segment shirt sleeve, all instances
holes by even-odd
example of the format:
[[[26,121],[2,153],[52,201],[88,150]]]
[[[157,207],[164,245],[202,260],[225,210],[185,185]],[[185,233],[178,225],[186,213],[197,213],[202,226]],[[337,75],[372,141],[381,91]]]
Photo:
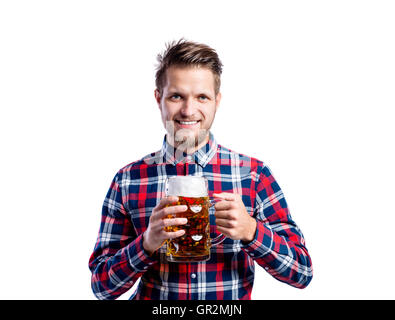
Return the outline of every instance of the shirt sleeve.
[[[103,204],[100,228],[97,240],[92,254],[89,260],[89,267],[92,273],[91,284],[93,292],[98,299],[115,299],[125,292],[130,289],[139,278],[156,260],[148,255],[143,248],[143,235],[137,235],[133,227],[129,216],[122,202],[122,196],[118,181],[118,172],[112,182]]]
[[[244,245],[243,249],[261,266],[270,274],[277,279],[288,284],[298,288],[304,288],[310,283],[313,273],[311,258],[305,245],[305,241],[301,231],[291,217],[282,191],[271,173],[270,169],[264,165],[257,181],[255,208],[253,214],[257,221],[257,227],[255,238],[249,243]]]

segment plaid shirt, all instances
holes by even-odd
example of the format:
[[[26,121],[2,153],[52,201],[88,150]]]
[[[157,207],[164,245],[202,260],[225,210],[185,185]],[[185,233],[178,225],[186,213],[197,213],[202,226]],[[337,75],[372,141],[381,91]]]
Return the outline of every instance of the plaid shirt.
[[[263,162],[234,152],[218,144],[211,133],[209,142],[190,157],[175,157],[174,149],[166,141],[165,137],[162,149],[126,166],[118,171],[113,180],[103,204],[101,223],[96,245],[89,261],[89,266],[92,273],[92,289],[97,299],[115,299],[128,290],[140,279],[138,286],[130,299],[180,299],[184,300],[199,299],[203,300],[250,299],[254,278],[254,261],[275,278],[298,288],[305,288],[312,279],[312,266],[302,233],[291,217],[283,193],[268,168]],[[143,233],[147,227],[152,210],[165,195],[165,182],[167,177],[187,174],[207,177],[210,197],[213,193],[229,192],[240,194],[248,213],[257,220],[257,229],[253,241],[246,243],[228,238],[220,244],[211,248],[211,259],[205,262],[193,263],[172,263],[166,261],[164,245],[150,257],[143,248]],[[210,222],[215,223],[214,210],[210,208]],[[217,237],[213,226],[211,237]]]

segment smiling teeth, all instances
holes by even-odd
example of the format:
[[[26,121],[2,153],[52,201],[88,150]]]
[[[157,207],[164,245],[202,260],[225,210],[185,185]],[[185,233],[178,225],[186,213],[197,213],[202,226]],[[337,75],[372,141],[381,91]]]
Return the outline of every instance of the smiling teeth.
[[[185,125],[189,125],[197,123],[197,121],[178,121],[182,124]]]

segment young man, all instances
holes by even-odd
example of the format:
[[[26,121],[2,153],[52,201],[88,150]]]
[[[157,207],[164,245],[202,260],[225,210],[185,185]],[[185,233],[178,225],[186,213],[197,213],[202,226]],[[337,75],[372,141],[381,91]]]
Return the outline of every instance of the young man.
[[[130,289],[137,280],[142,279],[130,299],[217,299],[250,299],[254,277],[254,261],[277,279],[298,288],[305,288],[312,279],[312,265],[301,231],[292,219],[282,192],[267,166],[262,161],[239,154],[218,144],[210,130],[221,100],[220,83],[222,65],[215,50],[203,44],[182,40],[169,44],[164,53],[158,56],[159,64],[156,75],[155,97],[167,132],[162,149],[124,167],[118,171],[113,180],[104,202],[100,229],[97,241],[89,262],[92,273],[92,289],[98,299],[114,299]],[[212,248],[210,261],[195,263],[176,263],[166,261],[164,246],[165,240],[182,236],[185,231],[167,232],[164,227],[187,224],[186,218],[165,218],[170,214],[185,211],[185,206],[166,206],[177,201],[177,197],[165,197],[165,178],[175,175],[196,175],[206,177],[208,181],[209,195],[221,199],[215,206],[214,220],[217,230],[228,238],[219,245]]]

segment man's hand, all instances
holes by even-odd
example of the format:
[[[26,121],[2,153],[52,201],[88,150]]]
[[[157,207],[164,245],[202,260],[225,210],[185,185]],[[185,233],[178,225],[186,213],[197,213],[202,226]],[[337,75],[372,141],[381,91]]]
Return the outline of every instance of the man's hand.
[[[255,236],[256,228],[257,224],[256,220],[249,215],[239,194],[225,193],[215,194],[214,192],[213,196],[224,200],[217,203],[214,205],[215,211],[217,229],[226,236],[234,240],[241,240],[245,242],[249,242],[253,240]]]
[[[176,238],[182,236],[185,232],[184,230],[180,230],[173,232],[166,232],[164,227],[183,225],[187,223],[187,218],[166,218],[166,216],[171,215],[175,215],[179,212],[183,212],[187,210],[187,205],[178,205],[174,206],[166,207],[166,205],[174,203],[178,201],[178,197],[170,196],[162,199],[158,205],[154,208],[150,217],[148,227],[144,233],[143,238],[143,246],[146,251],[151,255],[162,246],[165,240],[170,239]]]

